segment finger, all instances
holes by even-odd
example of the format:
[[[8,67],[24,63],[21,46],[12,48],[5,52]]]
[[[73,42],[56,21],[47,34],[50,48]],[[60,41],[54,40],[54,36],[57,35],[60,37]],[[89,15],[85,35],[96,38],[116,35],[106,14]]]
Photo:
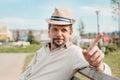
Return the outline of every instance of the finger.
[[[89,52],[89,50],[91,50],[95,45],[96,47],[98,43],[103,36],[103,34],[99,34],[95,39],[94,41],[90,46],[87,51]]]
[[[89,49],[88,55],[90,56],[94,55],[96,51],[98,51],[99,48],[96,46],[94,46],[90,51]]]
[[[96,59],[95,59],[93,64],[95,65],[93,66],[99,66],[99,65],[102,61],[103,57],[104,59],[104,54],[99,55]]]
[[[95,64],[92,66],[99,66],[99,65],[102,61],[101,62],[101,57],[99,55],[96,60],[95,60],[93,64]]]
[[[85,49],[81,52],[85,55],[87,54],[87,53],[86,49]]]
[[[88,56],[88,54],[86,50],[83,50],[82,52],[85,58],[89,63],[90,60],[90,56]]]
[[[95,53],[94,51],[94,53],[91,57],[91,61],[96,61],[97,59],[100,55],[97,50]]]

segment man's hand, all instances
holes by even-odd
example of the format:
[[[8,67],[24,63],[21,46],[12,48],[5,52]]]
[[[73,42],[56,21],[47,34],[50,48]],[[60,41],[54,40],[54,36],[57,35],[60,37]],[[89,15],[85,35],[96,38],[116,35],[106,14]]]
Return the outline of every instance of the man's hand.
[[[83,54],[85,58],[89,63],[91,65],[97,68],[97,70],[103,72],[104,70],[104,63],[103,65],[102,61],[104,57],[104,53],[102,53],[102,52],[98,47],[97,45],[99,41],[102,37],[104,35],[100,34],[99,34],[97,38],[95,40],[91,46],[90,44],[90,47],[86,50],[88,51],[84,50],[83,49]]]

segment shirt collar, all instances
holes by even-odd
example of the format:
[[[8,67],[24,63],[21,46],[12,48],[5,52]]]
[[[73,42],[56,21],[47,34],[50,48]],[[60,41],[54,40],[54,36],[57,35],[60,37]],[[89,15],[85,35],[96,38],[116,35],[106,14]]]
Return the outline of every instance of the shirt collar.
[[[72,45],[74,44],[71,42],[66,42],[65,45],[64,45],[60,48],[67,48],[71,46]],[[45,47],[50,47],[51,45],[50,41],[49,43],[46,44]]]
[[[65,47],[67,48],[71,46],[72,44],[73,46],[73,43],[68,41],[67,43],[66,41]]]

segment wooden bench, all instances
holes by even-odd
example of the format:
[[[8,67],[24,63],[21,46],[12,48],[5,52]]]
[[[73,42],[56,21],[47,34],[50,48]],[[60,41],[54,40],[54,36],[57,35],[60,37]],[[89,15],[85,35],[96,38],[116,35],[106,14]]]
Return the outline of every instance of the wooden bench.
[[[120,78],[119,78],[112,76],[106,74],[101,72],[96,71],[96,69],[94,67],[88,66],[86,67],[85,67],[81,69],[78,70],[74,75],[71,80],[81,80],[79,76],[78,75],[78,74],[82,74],[83,75],[91,80],[120,80]]]

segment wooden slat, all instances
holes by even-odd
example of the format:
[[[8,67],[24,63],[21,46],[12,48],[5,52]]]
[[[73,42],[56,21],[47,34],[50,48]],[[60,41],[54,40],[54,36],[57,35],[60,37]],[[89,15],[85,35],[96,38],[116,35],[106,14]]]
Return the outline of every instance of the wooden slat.
[[[97,70],[93,67],[90,66],[86,67],[85,67],[79,70],[78,69],[77,75],[79,71],[79,74],[82,74],[90,79],[95,80],[120,80],[120,78],[119,78],[112,76],[106,74],[101,72],[95,71]],[[79,76],[74,75],[74,77],[70,80],[81,80],[77,77]]]

